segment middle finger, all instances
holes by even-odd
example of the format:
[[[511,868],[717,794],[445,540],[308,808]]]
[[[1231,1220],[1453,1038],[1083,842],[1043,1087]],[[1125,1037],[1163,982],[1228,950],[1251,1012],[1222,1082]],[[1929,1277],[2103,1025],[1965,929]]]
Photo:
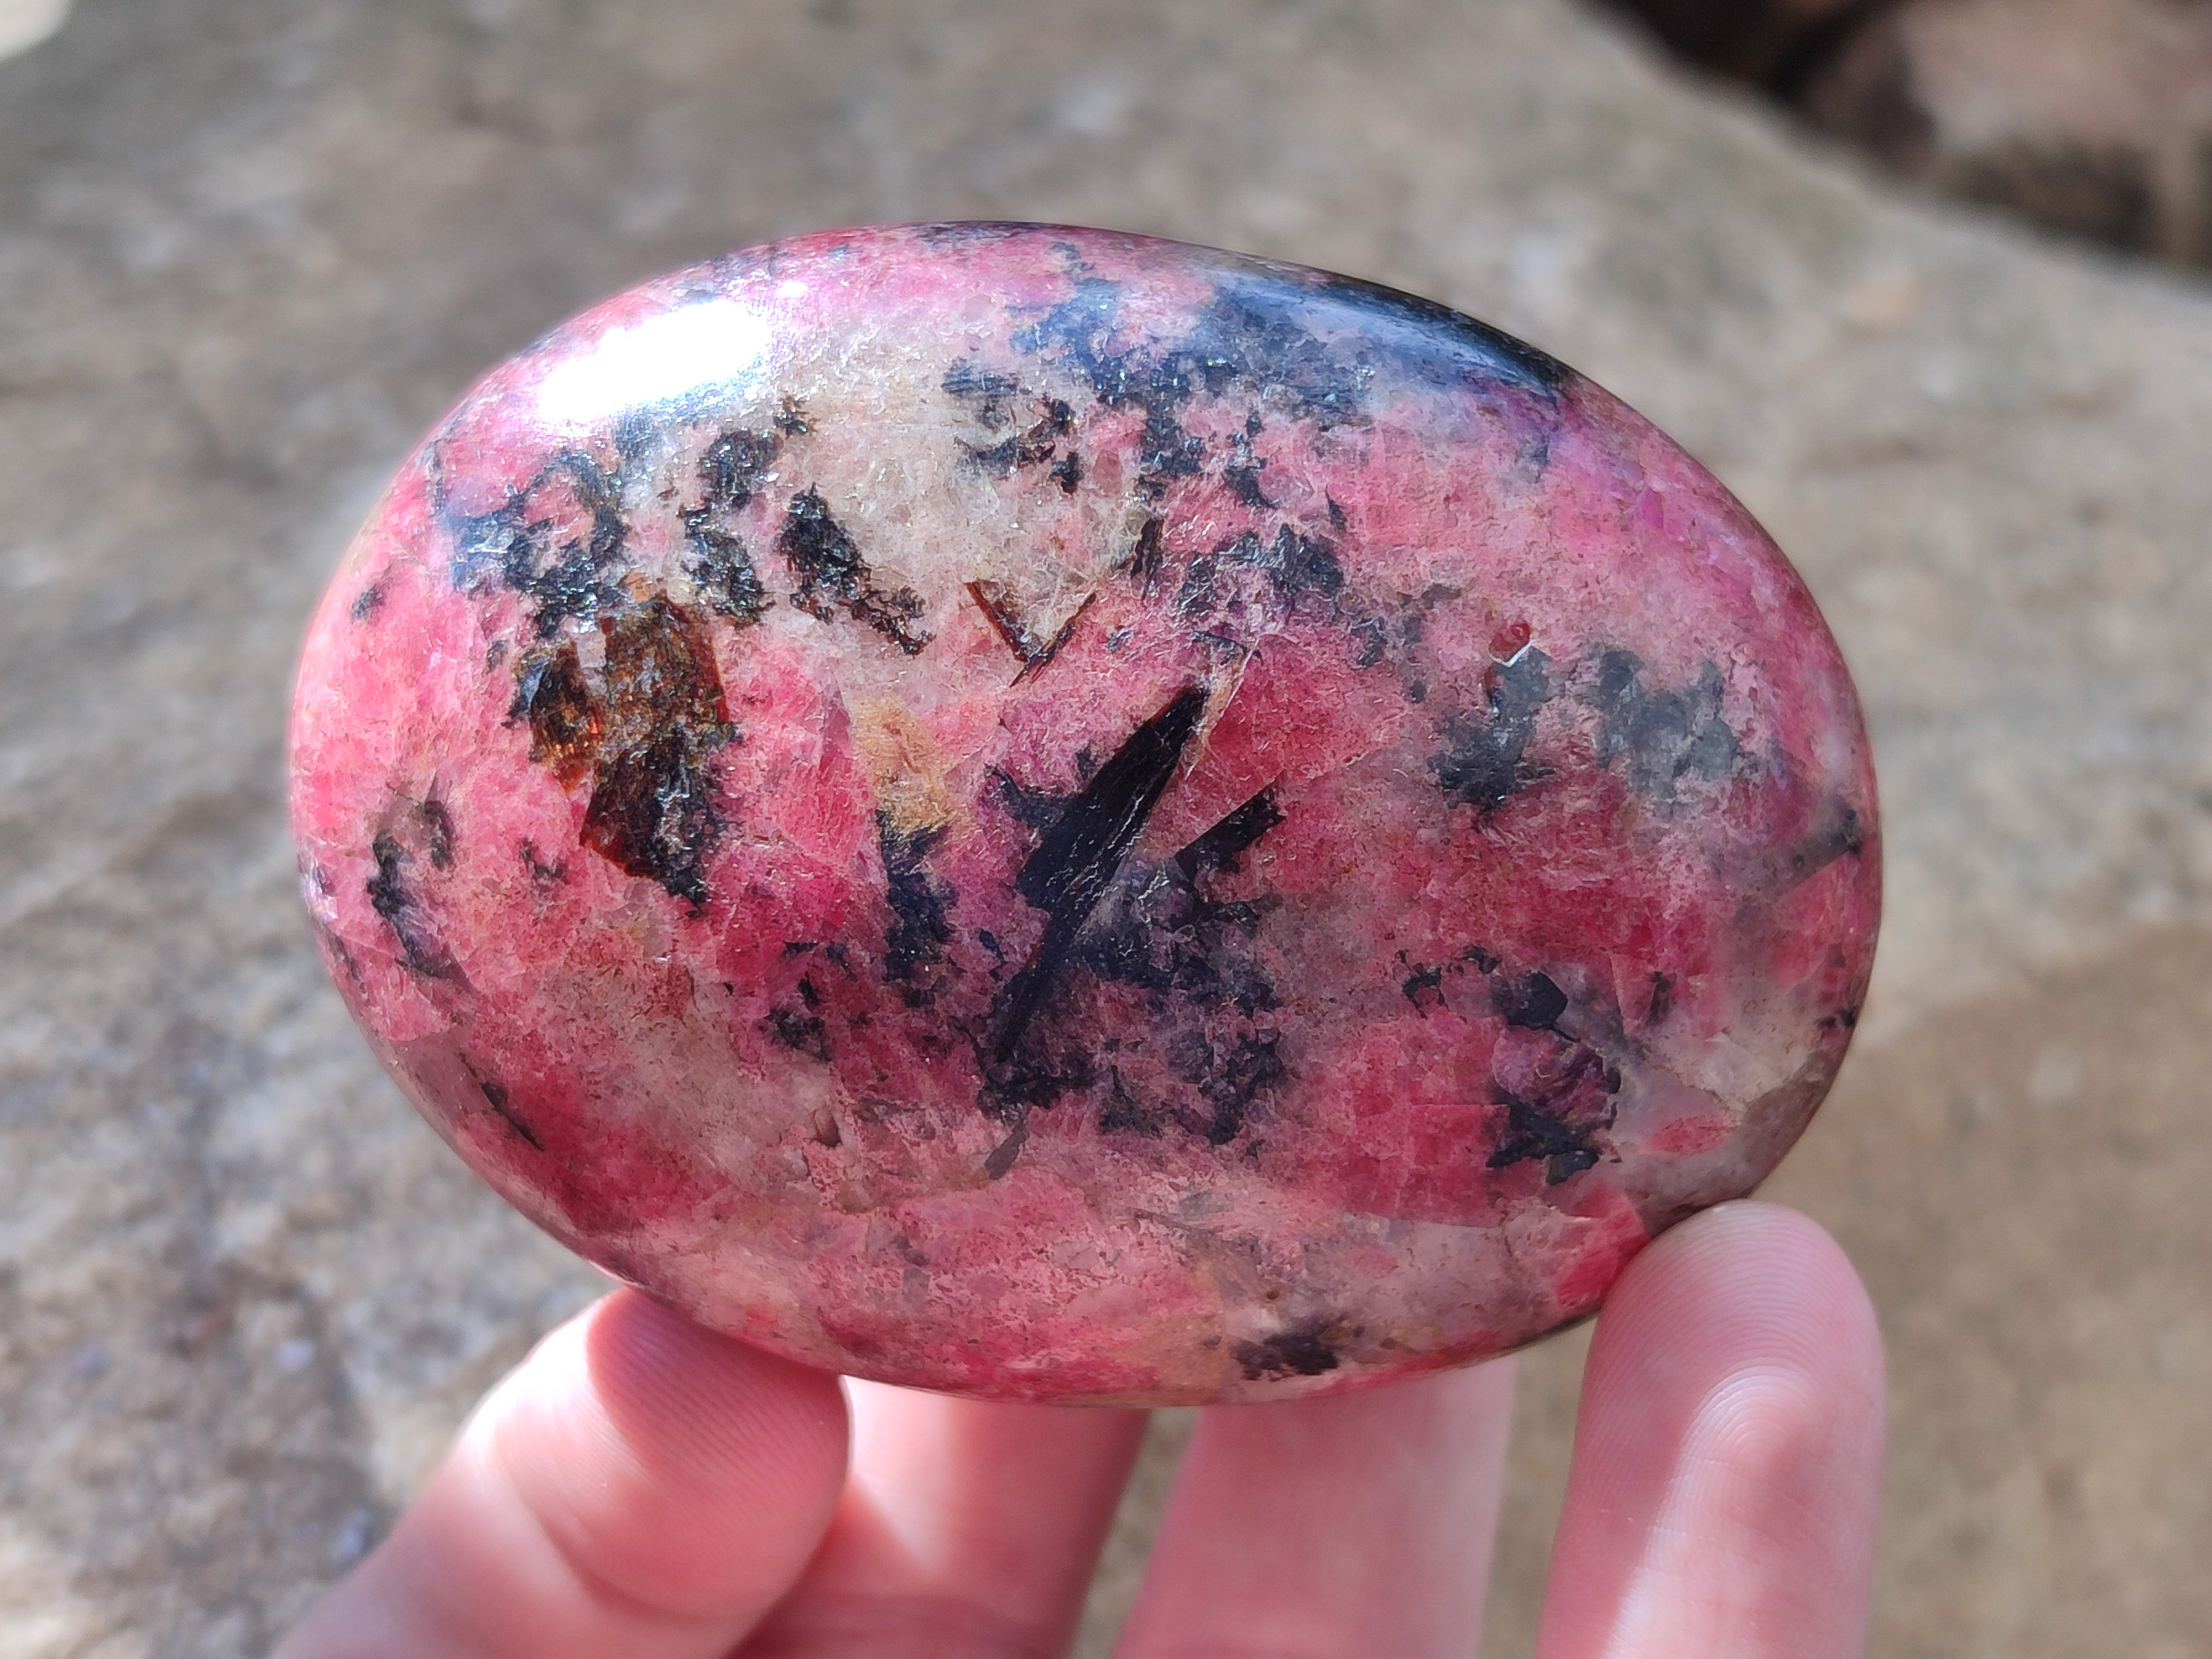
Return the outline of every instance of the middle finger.
[[[858,1382],[848,1383],[854,1415],[854,1468],[830,1533],[795,1589],[742,1650],[750,1659],[1043,1659],[1062,1653],[1075,1627],[1088,1579],[1146,1424],[1142,1412],[975,1402]]]
[[[1175,1484],[1137,1602],[1115,1650],[1116,1659],[1190,1659],[1194,1656],[1315,1659],[1444,1659],[1476,1651],[1502,1479],[1513,1380],[1512,1361],[1499,1360],[1338,1396],[1212,1408],[1202,1413]]]

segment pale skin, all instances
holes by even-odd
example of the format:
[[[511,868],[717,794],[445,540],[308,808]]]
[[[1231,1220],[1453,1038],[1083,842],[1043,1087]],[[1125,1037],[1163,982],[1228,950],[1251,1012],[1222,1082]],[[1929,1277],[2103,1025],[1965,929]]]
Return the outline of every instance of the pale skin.
[[[286,1638],[278,1659],[1050,1659],[1071,1641],[1088,1577],[1144,1428],[1140,1413],[974,1403],[834,1378],[697,1329],[635,1292],[619,1291],[552,1334],[480,1405],[444,1466],[390,1536]],[[1845,1659],[1862,1651],[1885,1424],[1881,1344],[1868,1297],[1842,1252],[1814,1223],[1784,1208],[1742,1201],[1693,1218],[1644,1250],[1613,1287],[1593,1340],[1536,1659]],[[1474,1659],[1503,1474],[1513,1372],[1506,1360],[1328,1400],[1206,1410],[1195,1430],[1115,1659]]]

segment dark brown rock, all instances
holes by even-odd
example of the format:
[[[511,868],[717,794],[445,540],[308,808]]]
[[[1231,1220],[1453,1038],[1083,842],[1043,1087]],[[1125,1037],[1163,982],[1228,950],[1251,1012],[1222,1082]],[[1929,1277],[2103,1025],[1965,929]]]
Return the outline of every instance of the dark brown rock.
[[[2004,210],[2066,235],[2182,264],[2212,264],[2212,6],[2203,0],[1617,0],[1676,52],[1705,67],[1763,88],[1824,131],[1864,149],[1898,173],[1942,192]]]
[[[1871,19],[1795,92],[1799,105],[1816,124],[1865,145],[1901,173],[1971,200],[2007,209],[2056,230],[2135,252],[2192,264],[2212,260],[2212,7],[2197,0],[1910,0]]]
[[[1839,39],[1846,37],[1870,10],[1864,0],[1613,0],[1620,9],[1650,27],[1669,48],[1698,64],[1727,76],[1775,88],[1788,87],[1827,58]]]

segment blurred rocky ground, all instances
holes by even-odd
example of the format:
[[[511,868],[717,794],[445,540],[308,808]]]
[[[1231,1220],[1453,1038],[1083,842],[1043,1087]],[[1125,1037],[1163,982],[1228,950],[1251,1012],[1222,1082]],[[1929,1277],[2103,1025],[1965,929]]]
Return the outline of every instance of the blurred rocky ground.
[[[2212,268],[2212,0],[1613,0],[1694,63],[1765,90],[1819,129],[1857,146],[1906,179],[2087,240],[2191,266]]]
[[[475,372],[601,293],[720,249],[834,222],[988,215],[1104,223],[1303,259],[1434,295],[1522,333],[1595,374],[1676,434],[1743,495],[1802,564],[1862,679],[1887,799],[1890,908],[1875,990],[1843,1085],[1771,1188],[1832,1226],[1868,1273],[1890,1338],[1897,1408],[1874,1651],[1891,1657],[2211,1655],[2212,1143],[2202,1130],[2212,1034],[2212,294],[1892,190],[1759,100],[1682,72],[1626,25],[1549,0],[83,0],[54,38],[0,66],[0,1647],[12,1659],[223,1659],[252,1653],[386,1527],[474,1395],[595,1282],[466,1178],[379,1075],[323,978],[296,902],[281,795],[282,731],[293,646],[322,577],[382,476]],[[1565,1454],[1579,1337],[1529,1358],[1492,1656],[1525,1654]],[[1178,1430],[1161,1429],[1100,1585],[1085,1651],[1101,1654]]]

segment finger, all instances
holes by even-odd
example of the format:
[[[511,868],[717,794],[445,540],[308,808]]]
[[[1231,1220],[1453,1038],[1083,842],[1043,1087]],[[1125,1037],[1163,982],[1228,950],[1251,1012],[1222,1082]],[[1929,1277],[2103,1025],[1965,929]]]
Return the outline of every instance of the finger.
[[[288,1638],[276,1659],[544,1659],[621,1654],[627,1659],[703,1659],[725,1653],[797,1577],[828,1524],[844,1471],[847,1425],[836,1381],[702,1330],[635,1292],[619,1291],[556,1332],[485,1399],[428,1488],[382,1546]]]
[[[1607,1299],[1587,1367],[1568,1493],[1556,1540],[1537,1650],[1540,1659],[1844,1659],[1861,1651],[1870,1574],[1883,1437],[1884,1392],[1879,1334],[1866,1292],[1840,1249],[1809,1219],[1774,1206],[1742,1202],[1706,1212],[1663,1236],[1632,1263]]]
[[[1072,1637],[1089,1577],[1144,1428],[1143,1413],[969,1401],[856,1382],[850,1386],[855,1433],[853,1476],[827,1540],[796,1590],[744,1650],[747,1659],[960,1655],[962,1659],[1042,1659],[1062,1653]]]
[[[1116,1659],[1294,1656],[1296,1659],[1423,1659],[1472,1656],[1478,1644],[1510,1412],[1512,1368],[1510,1359],[1334,1398],[1208,1409],[1201,1417],[1177,1477],[1139,1595],[1115,1650]]]

